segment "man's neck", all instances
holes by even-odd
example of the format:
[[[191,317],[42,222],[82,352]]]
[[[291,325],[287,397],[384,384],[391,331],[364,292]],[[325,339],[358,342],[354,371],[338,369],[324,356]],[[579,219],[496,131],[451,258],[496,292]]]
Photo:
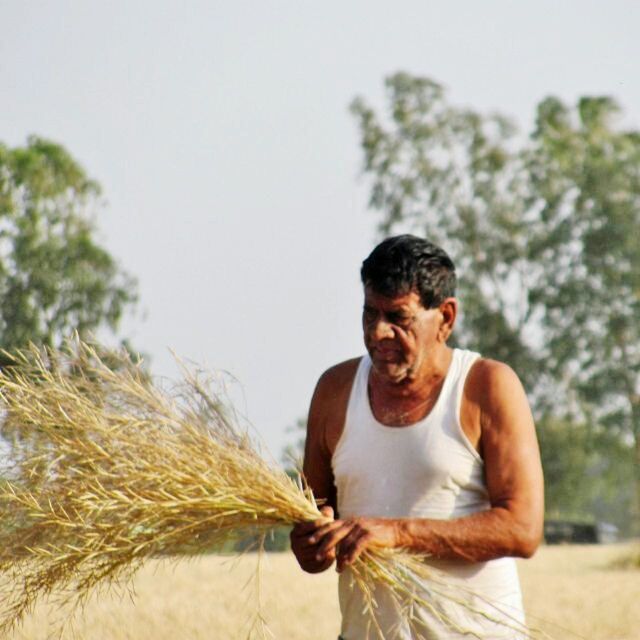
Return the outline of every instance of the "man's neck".
[[[437,401],[453,357],[453,350],[444,344],[442,349],[431,357],[420,369],[399,383],[387,380],[378,375],[372,369],[369,381],[369,396],[371,407],[377,419],[384,424],[394,425],[411,424],[425,417],[431,410]]]

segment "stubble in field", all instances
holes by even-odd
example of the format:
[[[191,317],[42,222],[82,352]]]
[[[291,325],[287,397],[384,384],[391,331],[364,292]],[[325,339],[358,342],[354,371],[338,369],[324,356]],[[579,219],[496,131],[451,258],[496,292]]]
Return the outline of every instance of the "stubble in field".
[[[332,570],[318,575],[303,574],[292,555],[287,553],[262,556],[260,595],[254,580],[258,556],[249,553],[238,560],[214,555],[179,563],[152,562],[141,571],[135,582],[135,599],[105,595],[92,599],[76,621],[74,631],[65,632],[62,638],[92,640],[238,640],[246,637],[259,597],[270,629],[279,640],[335,640],[339,630],[339,611],[337,599],[337,576]],[[532,624],[547,631],[556,640],[571,640],[580,637],[590,640],[637,640],[640,636],[640,572],[610,568],[614,559],[630,551],[630,546],[563,546],[542,548],[533,559],[519,562],[527,612]],[[12,640],[43,640],[49,637],[60,614],[43,606],[38,608],[12,636]]]

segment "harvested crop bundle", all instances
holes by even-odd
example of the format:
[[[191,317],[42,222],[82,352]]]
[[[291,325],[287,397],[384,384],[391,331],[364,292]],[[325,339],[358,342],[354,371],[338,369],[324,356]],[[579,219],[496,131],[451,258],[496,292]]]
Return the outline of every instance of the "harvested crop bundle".
[[[159,556],[180,556],[207,551],[247,530],[262,530],[322,518],[310,492],[260,455],[257,445],[232,411],[214,392],[205,373],[185,371],[184,382],[170,390],[161,388],[123,352],[107,352],[75,340],[62,351],[32,349],[12,355],[13,364],[0,373],[3,436],[11,447],[0,488],[3,520],[0,530],[0,634],[10,630],[43,596],[74,605],[82,604],[97,588],[126,585],[145,560]],[[413,603],[423,604],[450,629],[465,633],[472,631],[458,621],[473,616],[492,618],[492,607],[477,608],[462,590],[447,584],[415,555],[384,550],[366,552],[354,567],[355,587],[363,590],[371,618],[371,636],[377,638],[375,591],[382,584],[401,609],[408,624],[417,625],[411,613]],[[515,622],[511,626],[515,637],[529,638],[534,636]],[[414,636],[421,637],[418,625]]]

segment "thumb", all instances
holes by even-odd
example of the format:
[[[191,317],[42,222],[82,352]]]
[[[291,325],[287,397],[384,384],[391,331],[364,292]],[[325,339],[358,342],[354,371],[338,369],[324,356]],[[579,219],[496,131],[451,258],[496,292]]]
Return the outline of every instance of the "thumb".
[[[334,511],[332,507],[328,505],[326,505],[321,508],[320,509],[320,513],[321,511],[322,515],[333,520],[334,518]]]

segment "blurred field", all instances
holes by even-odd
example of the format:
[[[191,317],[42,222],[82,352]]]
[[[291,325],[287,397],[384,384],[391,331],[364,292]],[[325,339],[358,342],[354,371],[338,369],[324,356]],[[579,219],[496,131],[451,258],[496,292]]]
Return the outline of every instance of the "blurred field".
[[[104,595],[91,601],[76,622],[73,632],[69,630],[61,637],[91,640],[238,640],[246,636],[258,596],[255,583],[250,580],[256,569],[256,554],[236,560],[211,556],[177,564],[158,562],[148,565],[138,576],[135,583],[136,599]],[[613,569],[609,567],[615,558],[630,552],[630,545],[608,546],[559,546],[542,548],[532,560],[519,563],[528,615],[534,626],[544,629],[556,640],[570,640],[580,637],[592,640],[637,640],[640,636],[640,571]],[[335,640],[339,629],[339,616],[336,592],[336,574],[332,571],[314,577],[300,572],[291,554],[271,554],[263,557],[261,596],[270,629],[279,640]],[[49,638],[55,630],[56,611],[41,606],[11,638],[37,640]]]
[[[638,547],[634,545],[565,545],[544,547],[530,560],[519,562],[519,568],[525,599],[525,606],[530,624],[544,630],[558,640],[577,638],[569,630],[588,640],[640,640],[640,569],[628,570],[611,568],[615,560],[627,556]]]

